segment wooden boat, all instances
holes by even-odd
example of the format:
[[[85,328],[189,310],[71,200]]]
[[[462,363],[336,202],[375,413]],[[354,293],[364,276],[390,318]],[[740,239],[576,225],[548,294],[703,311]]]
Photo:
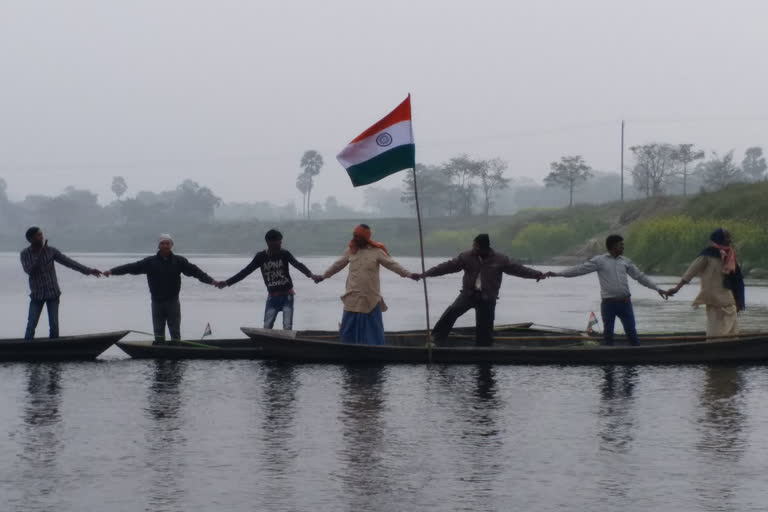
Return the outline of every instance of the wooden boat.
[[[269,337],[260,329],[243,327],[243,332],[252,337],[261,345],[264,358],[296,362],[331,363],[435,363],[554,364],[582,365],[589,364],[688,364],[768,360],[768,333],[754,333],[706,340],[703,335],[659,335],[642,337],[644,344],[638,347],[626,346],[600,346],[595,340],[575,341],[573,337],[562,337],[562,346],[529,346],[498,343],[491,347],[477,347],[466,344],[462,346],[439,346],[428,350],[425,346],[401,345],[356,345],[290,335],[275,330]]]
[[[263,358],[259,337],[247,337],[238,339],[228,339],[184,340],[180,342],[157,345],[153,345],[151,341],[132,341],[120,342],[116,345],[131,357],[138,359],[256,359]],[[578,331],[565,330],[556,328],[538,328],[529,322],[523,323],[500,325],[495,328],[497,335],[506,337],[541,336],[546,335],[561,336],[565,333],[578,333]],[[415,346],[425,346],[425,330],[401,330],[386,333],[387,342],[393,344],[409,344]],[[284,331],[259,329],[268,337],[278,332],[285,333],[295,337],[322,339],[338,339],[338,332],[322,330],[292,331]],[[465,344],[467,339],[472,339],[474,335],[474,327],[460,327],[454,329],[447,343],[456,344]]]
[[[64,336],[52,339],[48,338],[37,338],[33,340],[15,339],[0,339],[0,361],[47,361],[88,360],[93,359],[124,337],[129,331],[110,332],[71,336]]]
[[[235,339],[214,339],[202,341],[182,341],[155,345],[150,341],[129,341],[116,343],[118,347],[134,359],[169,359],[173,360],[188,359],[262,359],[262,353],[260,344],[248,338],[237,338]]]

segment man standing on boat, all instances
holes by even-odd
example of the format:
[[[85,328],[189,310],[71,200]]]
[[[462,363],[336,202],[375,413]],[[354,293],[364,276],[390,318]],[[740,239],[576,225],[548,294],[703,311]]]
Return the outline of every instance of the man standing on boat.
[[[340,330],[340,338],[342,342],[358,344],[381,345],[385,343],[382,313],[386,308],[380,292],[379,267],[383,266],[398,275],[418,281],[420,277],[416,274],[410,272],[392,259],[384,245],[371,239],[371,228],[365,224],[360,224],[353,230],[353,237],[343,255],[329,267],[323,275],[315,278],[316,283],[329,278],[349,265],[349,271],[346,283],[346,292],[341,298],[344,305],[343,315]]]
[[[139,261],[119,266],[104,272],[104,276],[129,274],[134,275],[146,274],[151,297],[151,304],[153,327],[156,345],[164,342],[166,323],[172,340],[177,341],[181,340],[180,325],[181,317],[179,297],[181,282],[181,274],[194,277],[206,284],[217,285],[218,283],[194,264],[190,263],[187,259],[172,252],[173,240],[170,234],[160,234],[157,253]]]
[[[722,228],[718,228],[710,236],[711,245],[703,250],[691,264],[677,285],[667,292],[673,296],[694,277],[700,276],[701,288],[693,303],[694,309],[701,305],[706,305],[707,324],[706,331],[707,337],[712,337],[738,334],[738,312],[745,309],[744,283],[741,269],[737,262],[730,232]]]
[[[30,245],[20,253],[21,262],[24,272],[29,275],[30,301],[27,326],[24,337],[27,341],[33,339],[38,322],[44,305],[47,309],[49,321],[49,338],[59,338],[59,329],[58,314],[61,291],[58,284],[54,263],[57,262],[67,267],[87,275],[94,275],[98,277],[102,274],[99,270],[87,267],[66,256],[57,249],[48,245],[43,233],[39,227],[33,226],[27,230],[25,236]]]
[[[289,264],[309,278],[316,280],[320,277],[315,275],[303,264],[298,261],[289,251],[282,249],[283,234],[274,229],[270,229],[265,236],[268,250],[258,252],[248,265],[232,277],[219,283],[217,287],[222,288],[233,285],[240,281],[259,268],[268,291],[264,315],[264,328],[272,329],[278,313],[282,311],[283,329],[291,330],[293,325],[294,299],[295,294],[289,268]]]
[[[661,290],[652,280],[643,273],[627,258],[623,256],[624,248],[624,241],[620,235],[612,234],[606,238],[607,253],[593,257],[581,265],[568,268],[560,272],[547,272],[549,277],[574,277],[597,272],[601,290],[601,314],[604,326],[604,333],[603,337],[606,345],[612,346],[614,342],[614,327],[616,317],[620,319],[627,337],[633,346],[639,345],[627,276],[631,277],[647,288],[657,291],[662,298],[666,299],[668,295],[666,291]]]
[[[433,342],[438,345],[444,343],[457,319],[471,309],[475,309],[476,323],[476,346],[491,346],[493,342],[493,327],[496,302],[504,273],[523,278],[540,280],[546,277],[544,273],[513,262],[506,256],[491,249],[489,234],[478,234],[474,240],[472,249],[461,253],[456,257],[431,268],[424,273],[422,277],[435,277],[462,271],[464,272],[460,294],[444,312],[434,327],[432,333]]]

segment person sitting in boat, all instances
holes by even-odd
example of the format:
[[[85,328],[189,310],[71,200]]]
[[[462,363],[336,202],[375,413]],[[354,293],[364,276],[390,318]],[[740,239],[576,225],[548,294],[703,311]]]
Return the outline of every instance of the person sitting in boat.
[[[129,274],[134,275],[146,274],[151,297],[151,305],[153,328],[156,344],[164,343],[166,323],[173,341],[181,341],[180,325],[181,317],[179,297],[181,282],[181,274],[193,277],[206,284],[217,285],[216,281],[194,264],[190,263],[186,258],[173,253],[172,250],[174,243],[170,234],[160,234],[158,242],[158,252],[154,255],[135,262],[115,267],[105,272],[104,276]]]
[[[24,339],[29,340],[33,339],[43,307],[47,308],[49,323],[49,338],[59,338],[59,327],[58,314],[61,291],[58,284],[54,263],[57,262],[67,267],[87,275],[94,275],[98,277],[102,274],[99,270],[85,266],[66,256],[54,247],[49,246],[41,229],[34,225],[27,230],[25,236],[30,245],[20,253],[22,267],[25,273],[29,275],[30,299],[27,324]]]
[[[223,288],[237,283],[259,268],[268,292],[264,315],[264,328],[272,330],[278,313],[282,311],[283,329],[291,331],[293,323],[294,299],[295,294],[289,268],[289,264],[309,278],[315,279],[320,277],[311,272],[306,266],[298,261],[289,251],[282,249],[283,234],[274,229],[270,229],[265,236],[268,250],[258,252],[249,264],[232,277],[219,283],[218,287]]]
[[[668,290],[669,295],[674,295],[694,277],[699,276],[701,284],[700,291],[693,302],[694,309],[705,304],[707,320],[706,333],[707,337],[738,334],[738,312],[745,309],[744,279],[737,261],[730,232],[724,228],[719,228],[710,235],[711,245],[703,250],[690,265],[676,286]]]
[[[319,282],[334,275],[349,265],[345,294],[341,297],[344,307],[340,331],[341,342],[359,344],[382,345],[385,341],[382,314],[386,309],[380,291],[379,267],[383,266],[398,275],[418,281],[420,276],[410,272],[391,258],[384,244],[371,240],[371,228],[365,224],[360,224],[354,229],[352,238],[347,249],[340,258],[329,267],[322,276],[317,276],[314,281]]]
[[[630,291],[627,276],[631,277],[647,288],[657,291],[662,298],[667,299],[667,291],[662,290],[647,276],[642,272],[627,258],[623,256],[624,248],[624,239],[620,235],[612,234],[607,237],[605,243],[608,252],[591,258],[583,264],[565,269],[559,272],[547,272],[549,277],[574,277],[597,272],[601,290],[601,312],[604,328],[603,339],[606,345],[612,346],[614,342],[614,334],[615,318],[619,318],[631,345],[639,345]]]
[[[491,346],[493,342],[493,327],[496,302],[504,273],[523,278],[540,280],[546,277],[544,273],[513,262],[505,255],[495,252],[490,245],[490,238],[488,234],[479,234],[474,238],[472,249],[461,253],[456,257],[426,270],[421,277],[434,277],[464,271],[461,290],[458,297],[443,313],[433,329],[432,334],[433,342],[438,345],[444,343],[457,319],[471,309],[475,309],[476,327],[476,346]]]

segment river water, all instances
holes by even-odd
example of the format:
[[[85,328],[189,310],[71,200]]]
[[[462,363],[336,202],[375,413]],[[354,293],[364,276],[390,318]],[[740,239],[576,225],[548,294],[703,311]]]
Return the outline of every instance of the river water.
[[[114,346],[93,363],[0,364],[0,494],[4,510],[247,511],[563,510],[632,511],[765,510],[765,483],[768,455],[768,375],[762,366],[613,367],[521,366],[380,366],[288,365],[257,361],[133,361]],[[60,267],[62,335],[121,329],[151,331],[147,288],[143,275],[95,279]],[[497,312],[497,323],[525,321],[584,329],[590,311],[600,312],[597,279],[593,276],[536,282],[505,277]],[[187,338],[199,338],[208,322],[215,337],[240,337],[239,326],[260,326],[265,292],[258,273],[235,286],[221,291],[185,277],[182,289],[182,332]],[[666,303],[653,292],[633,283],[633,299],[640,332],[704,328],[704,314],[689,307],[698,286],[694,282]],[[318,285],[297,274],[295,328],[336,328],[345,272]],[[0,338],[23,334],[27,307],[27,285],[16,254],[0,254]],[[387,329],[416,328],[425,324],[422,286],[382,270],[382,288],[390,310],[384,315]],[[768,282],[749,282],[742,328],[767,330]],[[429,280],[432,324],[458,292],[459,274]],[[244,257],[187,255],[216,279],[228,278],[248,262]],[[137,259],[140,255],[72,254],[80,262],[103,269]],[[310,256],[302,259],[315,273],[324,270],[334,259]],[[418,271],[418,259],[400,258],[404,266]],[[657,276],[657,282],[670,287],[678,278]],[[44,312],[37,335],[48,332]],[[459,324],[472,324],[471,312]],[[127,339],[148,339],[135,332]]]

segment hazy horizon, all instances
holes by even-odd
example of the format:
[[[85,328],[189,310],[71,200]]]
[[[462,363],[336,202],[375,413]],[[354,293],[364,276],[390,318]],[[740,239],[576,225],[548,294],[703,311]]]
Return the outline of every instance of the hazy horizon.
[[[227,203],[267,200],[280,204],[301,199],[294,185],[303,151],[317,149],[325,160],[312,197],[336,196],[343,203],[360,207],[364,189],[354,189],[335,156],[344,145],[411,93],[418,162],[438,164],[462,152],[478,158],[501,157],[510,163],[509,176],[541,180],[549,171],[549,163],[567,154],[581,154],[596,171],[619,172],[620,120],[626,119],[626,147],[649,142],[692,143],[709,152],[735,150],[739,162],[746,147],[768,145],[768,112],[763,98],[768,72],[760,63],[768,45],[764,22],[768,5],[753,0],[711,5],[686,0],[625,5],[612,1],[554,2],[392,2],[375,7],[354,1],[255,3],[245,2],[136,2],[117,4],[85,0],[40,4],[11,0],[0,5],[0,56],[5,74],[0,86],[0,173],[14,202],[31,193],[56,195],[69,185],[98,192],[101,204],[112,200],[112,176],[124,176],[130,197],[138,191],[171,189],[187,178],[209,187]],[[384,188],[399,186],[403,176],[400,172],[379,183]],[[632,164],[628,148],[624,164]]]

